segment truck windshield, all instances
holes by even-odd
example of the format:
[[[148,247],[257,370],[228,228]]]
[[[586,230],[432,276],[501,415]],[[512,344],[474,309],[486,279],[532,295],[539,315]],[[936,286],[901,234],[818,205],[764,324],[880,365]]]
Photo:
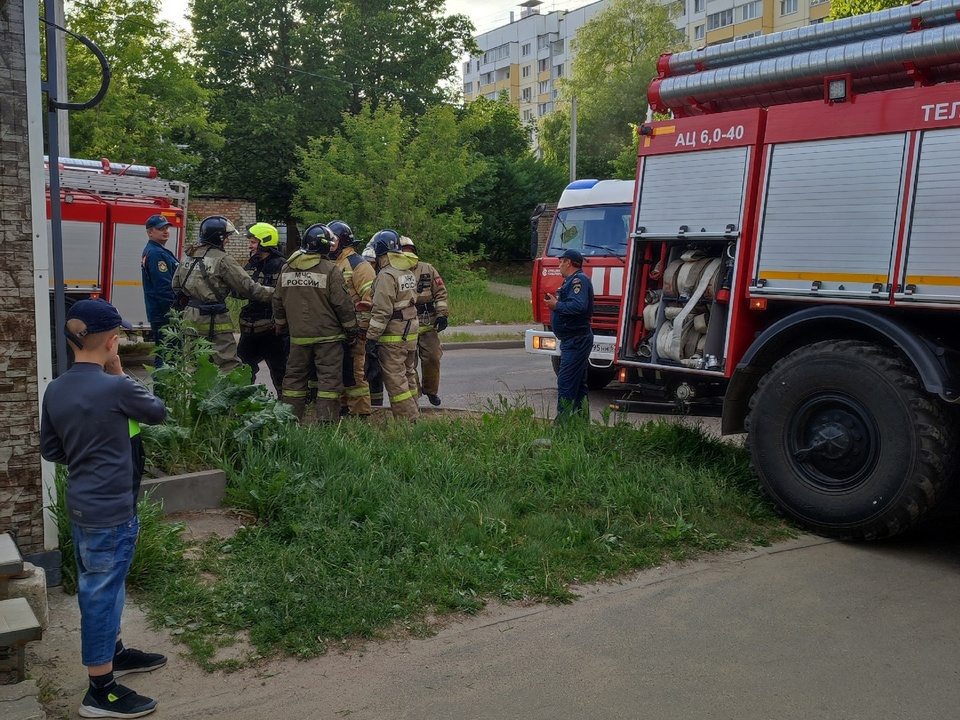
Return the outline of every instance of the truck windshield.
[[[585,256],[614,256],[623,258],[626,253],[628,230],[630,221],[631,209],[630,204],[572,208],[558,210],[553,224],[546,254],[555,257],[572,248],[580,251]]]

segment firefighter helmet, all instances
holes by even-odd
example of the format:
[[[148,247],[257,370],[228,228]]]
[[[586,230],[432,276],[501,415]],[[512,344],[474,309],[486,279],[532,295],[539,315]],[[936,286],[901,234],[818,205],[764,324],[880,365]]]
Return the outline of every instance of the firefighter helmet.
[[[326,254],[336,238],[327,226],[321,223],[317,223],[307,228],[302,238],[302,247],[304,252],[312,254]]]
[[[342,249],[346,247],[354,245],[356,241],[354,234],[350,226],[344,222],[339,220],[335,220],[327,224],[327,226],[339,241],[338,245],[338,249]]]
[[[261,248],[277,247],[279,242],[279,233],[276,227],[267,223],[260,222],[246,226],[245,235],[248,237],[256,237]]]
[[[401,249],[405,251],[416,253],[416,248],[414,243],[411,238],[405,236],[401,236],[399,240]]]
[[[225,217],[217,215],[218,216],[210,216],[202,220],[199,230],[199,242],[217,247],[222,247],[225,240],[231,235],[237,231],[232,222]]]
[[[362,253],[362,257],[369,262],[375,262],[376,256],[373,247],[373,243],[371,239],[364,249]]]
[[[375,256],[379,257],[389,252],[401,252],[400,241],[400,237],[398,233],[391,229],[385,229],[378,232],[373,236],[372,241]]]

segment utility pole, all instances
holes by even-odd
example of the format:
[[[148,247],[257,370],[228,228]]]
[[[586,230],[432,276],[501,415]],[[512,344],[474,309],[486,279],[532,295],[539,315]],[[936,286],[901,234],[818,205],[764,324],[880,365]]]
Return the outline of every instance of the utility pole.
[[[577,99],[574,95],[571,99],[570,137],[570,159],[569,164],[570,168],[570,182],[576,181],[577,145]]]
[[[62,102],[68,102],[66,47],[66,36],[62,33],[55,33],[55,56],[57,65],[56,80],[56,98]],[[59,145],[60,157],[71,157],[70,148],[69,113],[60,111],[57,118]],[[66,27],[65,18],[64,0],[52,0],[54,15],[54,22],[61,27]]]

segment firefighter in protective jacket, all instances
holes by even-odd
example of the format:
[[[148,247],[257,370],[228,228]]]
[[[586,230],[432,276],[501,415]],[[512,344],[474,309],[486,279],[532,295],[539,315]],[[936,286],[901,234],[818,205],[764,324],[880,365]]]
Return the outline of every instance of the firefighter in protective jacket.
[[[418,350],[420,369],[419,389],[422,394],[426,395],[431,405],[438,406],[442,403],[439,395],[441,358],[443,353],[438,333],[446,329],[448,325],[449,310],[447,303],[447,290],[442,278],[434,267],[418,258],[418,263],[414,269],[414,273],[417,279],[417,292],[416,305],[419,317]],[[401,239],[401,248],[406,252],[417,255],[417,250],[413,241],[404,235]]]
[[[243,365],[238,356],[233,322],[225,302],[229,295],[256,301],[271,301],[274,290],[253,281],[237,260],[223,251],[227,240],[236,230],[233,224],[224,216],[210,216],[201,221],[198,244],[187,251],[173,278],[172,289],[186,297],[187,303],[184,313],[184,325],[187,330],[209,339],[215,352],[212,359],[225,374]]]
[[[359,340],[345,356],[343,369],[344,393],[341,412],[346,409],[350,415],[367,416],[371,414],[371,394],[365,375],[365,347],[366,333],[370,320],[372,286],[376,275],[372,265],[365,260],[354,248],[356,241],[352,229],[344,222],[338,220],[329,223],[328,227],[336,238],[332,244],[328,255],[341,271],[355,307],[360,332]]]
[[[251,384],[255,383],[261,361],[266,361],[274,388],[279,396],[285,372],[288,349],[288,336],[276,334],[271,301],[251,301],[239,311],[240,337],[238,347],[238,357],[251,368]],[[247,227],[245,235],[249,243],[250,258],[244,268],[253,280],[265,286],[275,288],[281,269],[287,260],[279,248],[279,232],[275,226],[260,221]]]
[[[412,271],[417,262],[416,256],[402,253],[398,233],[389,229],[379,231],[372,240],[378,268],[378,272],[373,288],[371,319],[367,334],[367,353],[375,355],[378,360],[394,417],[415,419],[419,416],[416,365],[417,338],[419,325],[416,307],[416,278]]]
[[[343,390],[342,372],[345,344],[354,344],[359,332],[354,305],[340,271],[333,262],[325,257],[334,238],[333,234],[324,224],[314,224],[304,232],[301,250],[292,255],[282,269],[273,301],[274,318],[279,332],[289,332],[290,350],[280,398],[291,405],[298,419],[303,420],[311,369],[315,367],[317,380],[316,419],[321,422],[333,422],[339,415],[340,396]]]

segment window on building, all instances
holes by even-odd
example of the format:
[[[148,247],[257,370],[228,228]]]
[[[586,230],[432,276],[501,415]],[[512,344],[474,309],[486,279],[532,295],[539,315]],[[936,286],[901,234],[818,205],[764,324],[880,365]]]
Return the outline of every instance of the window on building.
[[[563,77],[564,75],[564,64],[561,63],[555,67],[555,71],[554,76],[557,77]]]
[[[549,35],[542,35],[538,37],[538,50],[542,50],[549,47]]]
[[[682,17],[686,15],[686,0],[676,0],[673,5],[673,11],[676,17]]]
[[[825,22],[826,18],[821,18],[817,19],[814,19],[809,21],[809,25],[816,25],[821,24]]]
[[[542,59],[538,61],[538,72],[543,72],[548,70],[548,59]]]
[[[755,0],[740,7],[740,20],[744,21],[762,17],[763,11],[762,0]]]
[[[463,91],[465,94],[469,94],[473,92],[473,82],[471,81],[469,82],[465,82],[463,87]]]
[[[798,0],[780,0],[780,15],[783,16],[798,12]]]
[[[531,43],[524,43],[521,48],[521,56],[529,56],[531,53]]]
[[[711,14],[707,16],[707,30],[710,31],[725,27],[733,24],[733,9],[731,8],[726,10]],[[786,2],[791,1],[795,3],[799,0],[781,0],[781,6]]]
[[[809,5],[811,7],[824,4],[831,1],[832,0],[810,0]]]
[[[533,111],[528,109],[523,111],[522,118],[524,122],[528,122],[533,120]]]
[[[494,83],[494,72],[487,72],[489,73],[484,73],[480,76],[479,85],[486,85]]]
[[[538,116],[541,117],[549,113],[549,103],[539,103],[538,106]]]
[[[550,92],[550,81],[540,81],[538,84],[538,94],[542,94]]]
[[[557,54],[562,54],[564,51],[564,40],[560,39],[552,44],[551,52],[556,55]]]
[[[701,41],[705,39],[705,24],[699,24],[694,27],[694,40]]]
[[[531,66],[530,65],[526,65],[522,67],[522,78],[528,78],[530,75]]]
[[[527,87],[522,89],[521,93],[521,97],[522,101],[527,102],[531,102],[531,88]]]
[[[733,40],[738,40],[747,39],[760,36],[762,32],[758,30],[753,32],[747,33],[740,35],[734,37]]]
[[[694,13],[701,13],[705,12],[706,4],[706,0],[694,0]]]

